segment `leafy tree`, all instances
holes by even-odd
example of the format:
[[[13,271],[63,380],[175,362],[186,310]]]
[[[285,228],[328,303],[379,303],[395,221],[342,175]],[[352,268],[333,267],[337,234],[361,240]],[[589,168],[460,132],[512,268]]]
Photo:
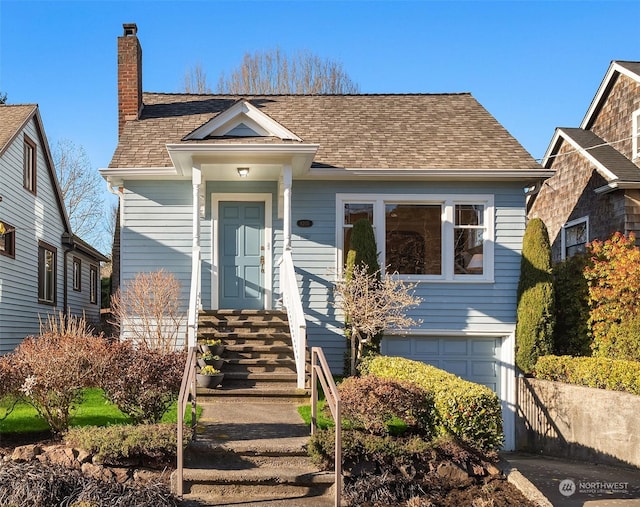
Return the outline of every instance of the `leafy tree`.
[[[110,245],[105,244],[105,238],[112,227],[113,214],[105,212],[105,202],[103,194],[104,183],[99,173],[92,167],[88,156],[84,148],[67,139],[60,139],[53,148],[52,155],[62,195],[69,217],[73,233],[88,242],[101,249],[106,250]]]
[[[524,234],[521,263],[521,272],[518,291],[516,338],[516,364],[524,373],[531,373],[538,357],[544,355],[551,354],[553,350],[554,312],[554,299],[553,284],[551,272],[551,251],[547,229],[542,221],[536,218],[529,221]]]
[[[588,282],[590,314],[589,323],[593,341],[592,348],[595,356],[619,359],[640,360],[640,249],[635,244],[635,236],[632,232],[628,237],[617,231],[608,241],[594,241],[588,246],[592,264],[585,268],[585,276]]]
[[[246,53],[240,66],[227,77],[223,72],[220,76],[218,86],[218,93],[237,94],[341,94],[358,93],[358,86],[353,82],[342,68],[342,64],[328,59],[324,59],[308,51],[300,51],[292,56],[284,54],[278,47],[264,52]]]
[[[7,100],[7,93],[5,92],[0,92],[0,104],[6,104]]]
[[[193,68],[188,68],[185,74],[183,91],[186,93],[201,94],[211,94],[212,90],[208,84],[206,74],[202,67],[201,63],[198,62]]]

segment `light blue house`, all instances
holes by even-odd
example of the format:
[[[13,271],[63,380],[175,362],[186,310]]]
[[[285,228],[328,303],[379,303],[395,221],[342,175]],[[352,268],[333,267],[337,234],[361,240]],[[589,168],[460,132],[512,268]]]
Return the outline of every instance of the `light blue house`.
[[[200,308],[268,309],[286,307],[294,331],[307,346],[322,346],[335,372],[342,371],[344,349],[343,320],[332,305],[334,280],[341,272],[353,222],[366,217],[374,226],[381,264],[402,278],[417,283],[417,292],[424,302],[411,313],[423,322],[417,328],[385,335],[382,352],[427,362],[492,387],[505,403],[506,448],[512,447],[514,388],[514,334],[521,245],[525,222],[525,187],[548,176],[523,148],[470,94],[335,95],[329,96],[236,96],[141,93],[141,52],[135,25],[125,25],[125,34],[118,39],[120,137],[111,165],[101,173],[120,194],[120,282],[128,282],[139,272],[163,268],[176,274],[184,288],[184,308],[189,314],[189,340],[194,341],[195,312]]]
[[[37,105],[0,105],[0,354],[10,352],[27,336],[38,334],[41,322],[46,322],[48,315],[56,315],[60,312],[85,317],[91,323],[98,324],[100,320],[100,262],[108,259],[79,238],[73,235],[56,176],[42,122]]]

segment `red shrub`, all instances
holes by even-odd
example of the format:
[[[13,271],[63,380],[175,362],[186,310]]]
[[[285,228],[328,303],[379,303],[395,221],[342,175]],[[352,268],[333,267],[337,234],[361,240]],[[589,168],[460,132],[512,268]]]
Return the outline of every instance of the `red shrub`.
[[[412,383],[381,378],[370,375],[362,377],[351,377],[342,382],[339,387],[342,404],[342,415],[357,428],[363,428],[371,433],[380,435],[389,434],[387,423],[395,417],[403,421],[409,428],[431,436],[434,430],[434,405],[433,396],[428,392]]]
[[[129,416],[137,423],[158,423],[179,393],[186,356],[185,352],[168,352],[146,348],[136,348],[130,341],[112,343],[109,358],[110,370],[105,373],[101,385],[108,399],[118,406],[121,411]]]

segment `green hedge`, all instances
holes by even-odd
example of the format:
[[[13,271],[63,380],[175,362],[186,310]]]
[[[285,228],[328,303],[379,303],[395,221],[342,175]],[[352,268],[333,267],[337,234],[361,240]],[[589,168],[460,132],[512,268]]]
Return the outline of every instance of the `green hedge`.
[[[491,450],[498,449],[504,441],[500,401],[496,394],[488,387],[466,381],[454,375],[429,365],[399,357],[375,356],[363,363],[363,371],[380,377],[413,382],[433,394],[438,428],[441,433],[449,433],[466,443],[480,450]]]
[[[535,376],[540,379],[556,381],[603,389],[628,392],[640,396],[640,362],[634,361],[620,360],[597,357],[585,357],[555,356],[540,356],[535,366]]]

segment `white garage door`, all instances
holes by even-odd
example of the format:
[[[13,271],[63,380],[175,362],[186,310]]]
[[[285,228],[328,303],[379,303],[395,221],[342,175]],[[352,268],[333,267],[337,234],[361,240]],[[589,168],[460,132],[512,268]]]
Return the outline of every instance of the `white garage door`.
[[[470,381],[488,386],[500,396],[500,354],[501,338],[472,337],[459,338],[451,337],[444,338],[430,337],[386,337],[382,343],[381,350],[384,355],[399,356],[429,364],[452,373]]]

